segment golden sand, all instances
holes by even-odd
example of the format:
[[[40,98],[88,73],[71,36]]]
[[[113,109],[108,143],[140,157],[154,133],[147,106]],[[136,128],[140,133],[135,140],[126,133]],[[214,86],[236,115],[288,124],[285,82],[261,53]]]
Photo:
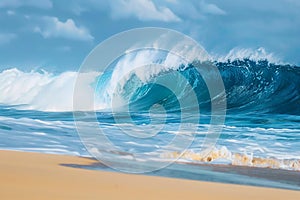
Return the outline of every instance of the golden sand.
[[[159,177],[155,177],[89,170],[63,166],[62,164],[67,164],[88,165],[94,163],[92,159],[68,156],[18,152],[10,151],[0,151],[0,200],[11,200],[15,199],[30,200],[36,199],[40,200],[69,199],[75,200],[80,199],[86,200],[101,199],[168,199],[176,200],[177,199],[213,199],[224,200],[243,199],[247,200],[262,199],[266,200],[270,199],[274,200],[279,199],[298,200],[300,197],[300,192],[296,191],[235,185],[185,180]]]

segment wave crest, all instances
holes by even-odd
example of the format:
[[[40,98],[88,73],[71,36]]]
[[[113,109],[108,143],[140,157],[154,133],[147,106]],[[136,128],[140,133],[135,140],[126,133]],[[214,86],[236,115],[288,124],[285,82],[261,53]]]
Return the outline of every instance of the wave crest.
[[[105,72],[101,75],[95,72],[86,73],[86,80],[83,87],[88,88],[89,92],[96,92],[96,97],[97,109],[108,108],[111,104],[111,99],[117,96],[122,100],[131,101],[137,110],[146,108],[158,102],[164,102],[168,108],[178,108],[178,102],[176,98],[167,91],[155,85],[159,80],[168,81],[178,86],[176,93],[179,98],[189,98],[191,92],[196,93],[198,102],[189,102],[191,111],[196,103],[202,108],[209,108],[211,101],[207,87],[201,76],[194,67],[194,63],[187,63],[165,52],[158,54],[152,54],[148,52],[142,52],[130,57],[123,58],[114,63],[114,67]],[[229,111],[238,112],[282,113],[287,114],[300,114],[300,68],[295,66],[274,64],[266,60],[252,60],[247,58],[232,61],[228,60],[224,62],[215,61],[224,82]],[[12,106],[18,106],[17,109],[28,109],[46,111],[73,111],[73,94],[74,86],[78,73],[76,72],[65,72],[56,75],[45,71],[39,72],[24,72],[12,67],[12,69],[5,70],[0,73],[0,104]],[[149,67],[142,70],[134,67],[149,63],[150,59],[153,64],[163,64],[157,66]],[[215,75],[208,69],[202,69],[203,73],[202,75],[209,76],[213,79]],[[178,73],[187,79],[183,82],[178,78]],[[192,92],[188,89],[187,85],[191,86]],[[132,68],[126,68],[126,66],[132,66]],[[84,108],[89,109],[93,110],[93,108]]]
[[[240,48],[236,47],[236,48],[231,49],[227,55],[214,55],[212,59],[213,61],[222,62],[227,62],[228,60],[231,61],[248,59],[253,61],[257,61],[266,60],[271,63],[282,64],[281,60],[276,56],[272,53],[267,52],[266,48],[260,47],[256,49],[246,48]]]

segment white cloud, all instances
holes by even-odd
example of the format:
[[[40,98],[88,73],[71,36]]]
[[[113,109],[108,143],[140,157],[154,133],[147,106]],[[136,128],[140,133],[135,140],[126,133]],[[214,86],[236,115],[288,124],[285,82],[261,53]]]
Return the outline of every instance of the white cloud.
[[[17,34],[9,33],[0,33],[0,45],[4,44],[8,44],[9,43],[18,36],[15,35]]]
[[[15,15],[15,12],[11,10],[7,10],[6,14],[10,16]]]
[[[220,9],[217,5],[204,2],[205,1],[201,1],[199,5],[200,8],[202,12],[206,14],[220,15],[224,15],[227,13],[224,10]]]
[[[196,20],[202,20],[206,19],[211,15],[224,15],[227,13],[215,4],[211,3],[208,3],[204,0],[177,1],[175,0],[167,0],[163,1],[159,0],[153,0],[158,3],[156,4],[159,5],[164,5],[169,8],[178,16],[180,16],[183,21]]]
[[[135,17],[142,21],[149,21],[153,20],[158,21],[172,22],[176,22],[180,21],[180,18],[173,13],[168,7],[155,5],[155,3],[150,0],[120,0],[116,1],[110,1],[111,13],[112,17],[116,19],[132,17]]]
[[[4,8],[8,7],[15,8],[26,6],[39,8],[44,9],[49,9],[53,7],[52,1],[50,0],[1,0],[0,3],[0,8]]]
[[[77,0],[73,0],[66,9],[69,9],[77,15],[79,15],[84,12],[89,12],[97,10],[99,12],[106,12],[115,20],[131,18],[133,19],[137,19],[141,21],[155,21],[172,22],[176,22],[188,20],[194,20],[203,19],[209,15],[223,15],[227,13],[215,4],[211,3],[208,3],[204,0],[190,0],[186,1],[174,0],[116,0],[112,1],[106,0],[87,0],[83,1]],[[62,3],[56,2],[62,5],[64,1],[59,1]]]
[[[96,10],[102,12],[108,12],[110,16],[114,19],[136,18],[141,21],[154,21],[175,22],[182,21],[169,7],[160,3],[155,0],[112,0],[114,1],[106,0],[87,0],[83,1],[79,0],[70,1],[69,6],[66,8],[72,11],[77,15],[79,15],[83,12],[87,12],[92,10]],[[177,0],[168,0],[169,3],[175,3]],[[63,5],[64,0],[56,3]]]
[[[90,41],[94,39],[94,38],[89,32],[89,30],[84,27],[80,27],[76,25],[74,21],[72,19],[68,19],[64,22],[55,17],[44,17],[42,20],[42,25],[40,26],[35,27],[34,31],[39,33],[45,38],[62,38],[69,39],[86,41]]]

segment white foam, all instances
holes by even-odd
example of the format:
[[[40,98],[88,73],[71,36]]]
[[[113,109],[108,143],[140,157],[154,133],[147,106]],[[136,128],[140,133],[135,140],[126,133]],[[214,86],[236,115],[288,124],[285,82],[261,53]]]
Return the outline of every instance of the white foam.
[[[77,76],[77,72],[64,72],[60,74],[56,75],[46,72],[47,71],[37,72],[33,71],[29,72],[24,72],[14,68],[11,69],[5,70],[0,73],[0,104],[11,105],[22,105],[17,108],[20,109],[29,109],[45,111],[72,111],[73,105],[73,94],[74,86]],[[87,75],[90,81],[94,81],[98,74],[96,73],[89,73]],[[85,84],[92,84],[92,82],[88,82]]]

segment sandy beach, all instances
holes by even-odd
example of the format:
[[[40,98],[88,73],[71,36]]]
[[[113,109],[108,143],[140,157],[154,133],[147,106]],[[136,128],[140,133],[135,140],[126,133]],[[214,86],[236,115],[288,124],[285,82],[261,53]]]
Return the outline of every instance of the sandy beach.
[[[73,164],[78,165],[87,165],[95,163],[93,159],[70,156],[55,155],[35,153],[29,153],[10,151],[0,151],[0,175],[1,179],[0,186],[0,200],[25,199],[52,199],[118,199],[214,199],[247,199],[265,199],[285,199],[294,200],[299,199],[300,191],[295,191],[267,188],[226,184],[205,182],[158,177],[151,177],[147,176],[98,171],[68,167],[63,165]]]

